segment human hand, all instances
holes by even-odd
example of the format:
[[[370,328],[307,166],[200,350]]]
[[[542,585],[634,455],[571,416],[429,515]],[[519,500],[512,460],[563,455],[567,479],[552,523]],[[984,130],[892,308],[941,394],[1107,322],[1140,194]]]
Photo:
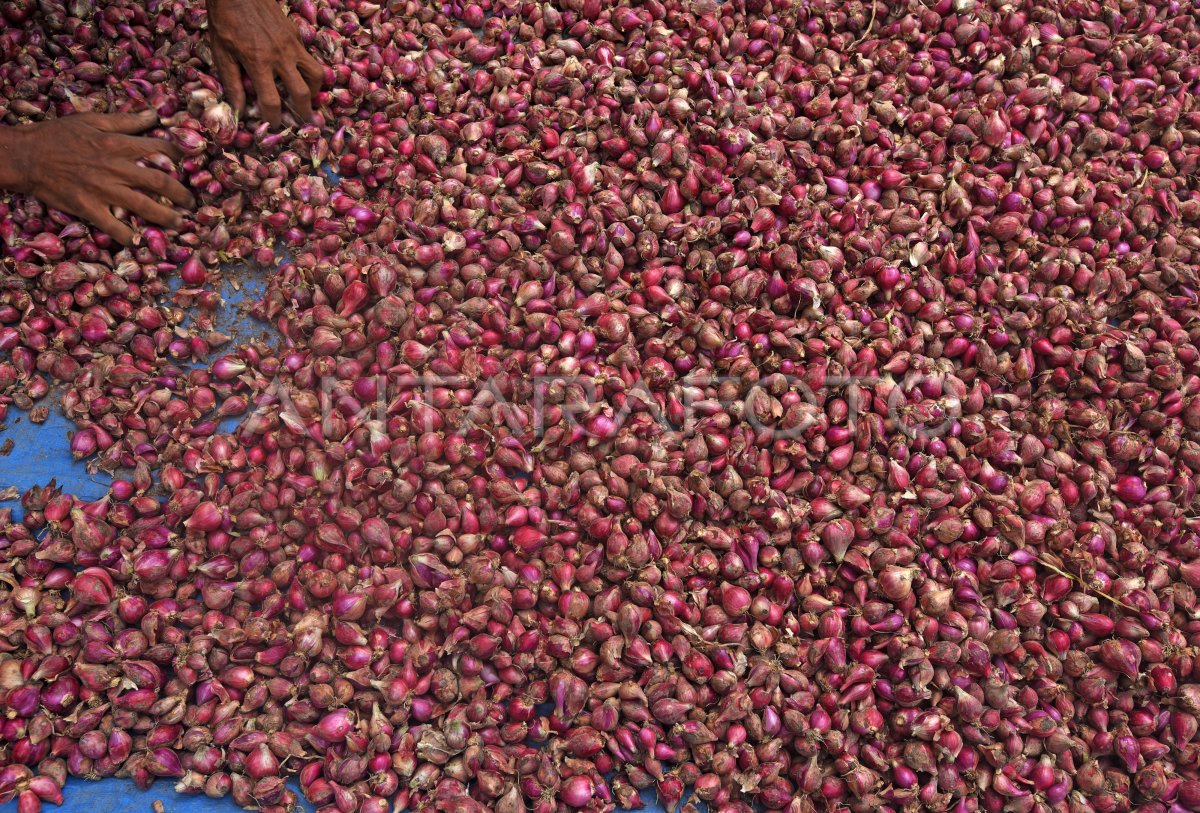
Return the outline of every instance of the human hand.
[[[246,98],[242,83],[243,69],[249,77],[256,93],[261,114],[272,126],[280,125],[282,112],[280,96],[275,82],[277,77],[286,89],[293,112],[303,123],[312,119],[312,97],[319,92],[324,74],[322,67],[304,48],[295,25],[286,15],[276,0],[208,0],[209,34],[215,65],[231,105],[239,115],[245,112]]]
[[[155,125],[159,121],[153,109],[139,113],[77,114],[32,124],[0,129],[1,187],[32,195],[49,205],[89,221],[126,246],[132,243],[135,232],[112,213],[114,206],[161,226],[177,228],[184,223],[181,213],[160,201],[164,198],[179,206],[192,207],[195,199],[180,182],[161,170],[137,163],[161,155],[177,162],[183,155],[177,146],[167,141],[135,135]]]

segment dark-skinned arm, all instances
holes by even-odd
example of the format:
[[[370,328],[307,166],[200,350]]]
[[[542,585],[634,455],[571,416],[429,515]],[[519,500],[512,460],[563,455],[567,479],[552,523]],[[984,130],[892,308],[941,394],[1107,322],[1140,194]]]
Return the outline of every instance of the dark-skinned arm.
[[[194,206],[193,196],[166,172],[139,163],[161,155],[174,162],[182,157],[179,148],[169,142],[137,135],[155,126],[159,120],[153,111],[134,113],[73,115],[32,124],[0,128],[0,189],[30,194],[49,205],[89,221],[126,246],[133,242],[134,231],[111,211],[116,206],[162,227],[177,228],[184,222],[181,213],[164,201],[183,207]]]
[[[182,157],[179,149],[169,142],[138,136],[159,121],[152,110],[136,114],[79,114],[22,126],[0,128],[0,189],[31,194],[49,205],[87,220],[127,246],[133,241],[134,231],[113,214],[116,206],[160,226],[176,228],[182,224],[182,215],[165,201],[188,208],[195,204],[191,194],[167,173],[143,164],[158,154],[176,162]],[[245,113],[246,97],[242,82],[243,73],[250,78],[263,117],[275,127],[282,122],[282,102],[276,86],[277,78],[285,88],[292,110],[301,121],[312,120],[312,97],[319,91],[325,71],[303,46],[297,28],[275,0],[207,0],[210,42],[216,67],[232,106],[240,115]]]
[[[279,126],[282,118],[282,104],[276,80],[285,88],[293,114],[304,124],[313,118],[312,99],[320,90],[324,74],[323,68],[305,49],[295,25],[286,15],[277,0],[207,0],[209,38],[215,65],[231,107],[240,115],[245,114],[246,96],[242,82],[243,75],[250,78],[262,117],[273,126]]]

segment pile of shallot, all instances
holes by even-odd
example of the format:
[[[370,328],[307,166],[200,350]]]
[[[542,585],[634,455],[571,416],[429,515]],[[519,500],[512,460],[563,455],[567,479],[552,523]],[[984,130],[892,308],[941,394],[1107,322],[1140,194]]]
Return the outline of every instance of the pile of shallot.
[[[291,0],[290,15],[327,73],[318,123],[278,130],[232,115],[212,68],[201,4],[164,0],[5,0],[0,7],[0,123],[151,106],[186,156],[175,171],[201,203],[180,233],[145,226],[132,250],[25,196],[0,197],[0,420],[60,408],[73,423],[72,452],[113,485],[93,503],[47,485],[0,516],[0,798],[27,813],[60,801],[66,777],[157,779],[269,813],[293,809],[292,778],[321,813],[628,811],[655,799],[668,810],[1180,813],[1200,810],[1200,301],[1200,17],[1189,0],[553,0]],[[263,336],[236,340],[218,330],[220,278],[240,263],[268,268],[268,292],[251,305]]]

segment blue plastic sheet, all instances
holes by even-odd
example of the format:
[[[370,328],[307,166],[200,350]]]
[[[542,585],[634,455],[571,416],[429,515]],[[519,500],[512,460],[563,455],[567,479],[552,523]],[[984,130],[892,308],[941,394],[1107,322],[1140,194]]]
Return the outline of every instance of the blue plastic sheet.
[[[64,803],[62,807],[44,806],[43,811],[58,811],[62,813],[151,813],[153,801],[162,801],[165,813],[237,813],[243,810],[229,797],[212,799],[202,795],[186,795],[175,792],[173,780],[159,780],[148,790],[142,791],[131,780],[111,778],[97,781],[69,778],[64,790]],[[0,813],[16,813],[18,804],[14,801],[0,806]],[[312,813],[313,807],[302,799],[296,809]],[[293,783],[293,790],[299,790]]]

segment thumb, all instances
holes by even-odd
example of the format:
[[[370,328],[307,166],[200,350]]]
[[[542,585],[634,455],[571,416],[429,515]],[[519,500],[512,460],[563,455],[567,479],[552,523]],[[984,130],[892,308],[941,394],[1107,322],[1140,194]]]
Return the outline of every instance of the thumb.
[[[159,119],[157,113],[152,108],[137,113],[87,114],[87,123],[99,130],[110,133],[133,134],[139,133],[157,124]]]

